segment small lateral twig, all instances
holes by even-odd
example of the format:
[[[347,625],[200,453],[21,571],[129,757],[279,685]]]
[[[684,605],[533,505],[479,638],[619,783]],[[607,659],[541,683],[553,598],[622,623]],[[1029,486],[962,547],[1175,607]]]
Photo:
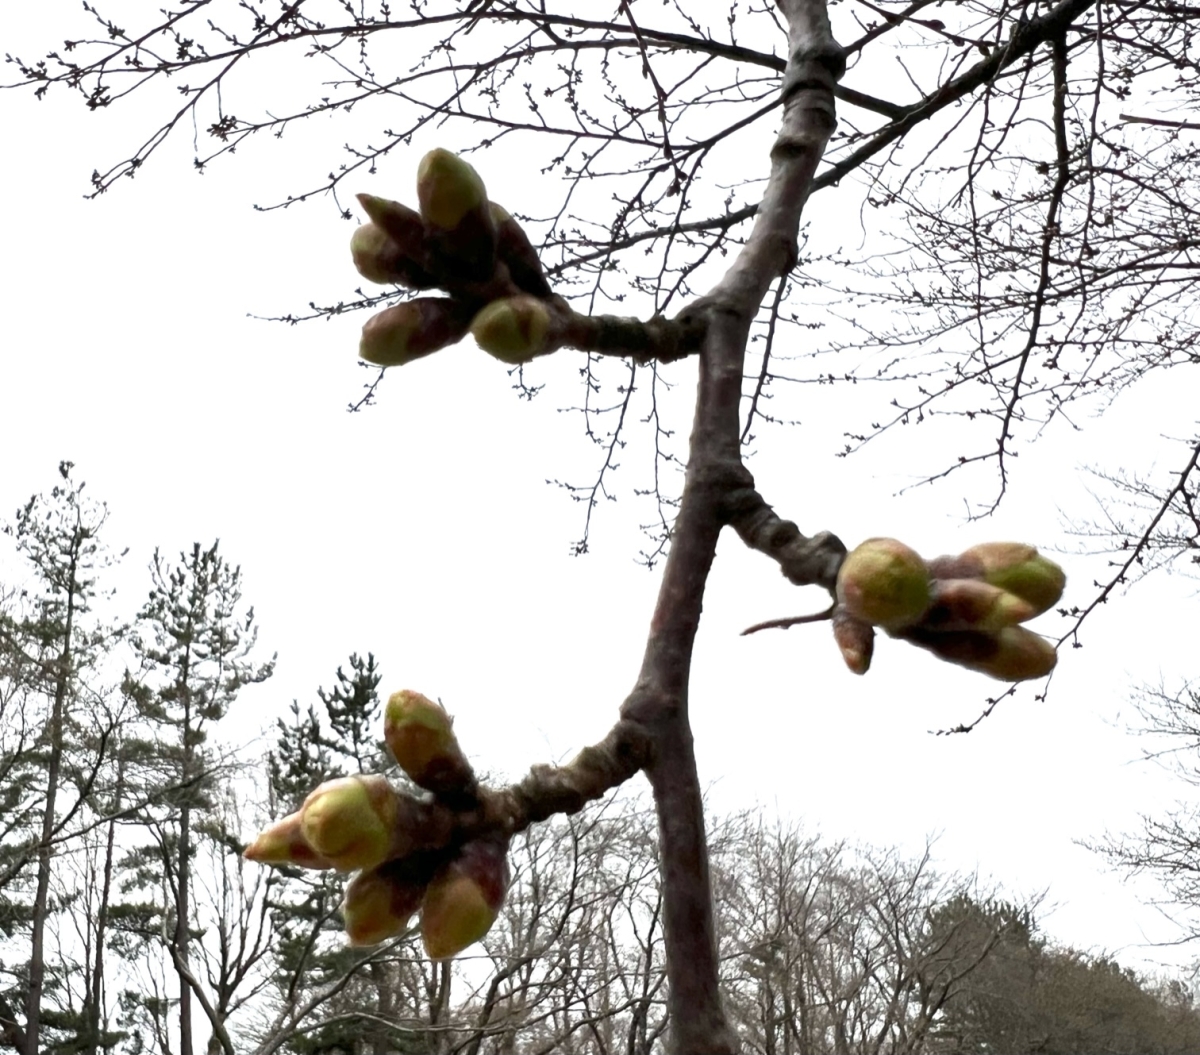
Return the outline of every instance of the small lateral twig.
[[[800,616],[775,619],[762,622],[751,626],[742,631],[740,636],[746,636],[765,629],[777,628],[786,629],[792,626],[830,620],[834,612],[835,605],[820,612]]]

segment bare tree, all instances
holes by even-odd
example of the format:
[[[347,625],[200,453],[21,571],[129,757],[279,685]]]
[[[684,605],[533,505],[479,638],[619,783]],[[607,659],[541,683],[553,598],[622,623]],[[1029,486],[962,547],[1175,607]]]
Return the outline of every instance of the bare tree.
[[[836,44],[822,0],[740,4],[702,13],[675,2],[650,12],[623,0],[606,16],[585,5],[508,0],[412,4],[402,15],[389,6],[303,0],[275,10],[256,0],[206,1],[160,15],[87,9],[100,30],[34,61],[14,59],[18,81],[40,94],[62,84],[96,109],[135,93],[159,100],[164,115],[139,146],[92,177],[97,194],[139,171],[178,127],[207,129],[212,149],[196,156],[197,168],[317,114],[380,109],[379,127],[278,207],[329,193],[340,207],[343,184],[444,121],[473,128],[479,147],[537,137],[546,183],[562,190],[536,231],[544,275],[533,283],[558,345],[581,348],[582,414],[600,452],[594,479],[566,485],[588,511],[579,551],[598,500],[610,493],[615,457],[640,418],[650,439],[655,517],[646,562],[666,558],[641,665],[612,729],[568,766],[536,767],[516,786],[480,789],[469,806],[429,805],[416,841],[431,852],[572,813],[643,771],[655,794],[671,1045],[680,1052],[734,1051],[740,1043],[723,1007],[708,851],[688,714],[689,670],[707,577],[724,527],[776,563],[790,582],[834,591],[847,548],[829,531],[808,535],[773,511],[743,461],[744,444],[779,416],[766,400],[785,388],[878,381],[890,411],[864,399],[847,430],[848,453],[900,424],[957,423],[928,479],[980,468],[993,470],[975,513],[993,510],[1006,492],[1017,453],[1084,396],[1116,394],[1151,372],[1195,364],[1197,219],[1191,122],[1158,116],[1157,105],[1194,105],[1198,82],[1191,11],[1169,0],[1103,6],[1092,0],[1018,4],[984,0],[935,11],[930,0],[842,8]],[[808,195],[851,182],[887,238],[856,259],[800,260],[796,234]],[[275,76],[279,96],[260,103],[237,77],[272,55],[282,63],[306,54],[332,71],[318,99],[293,99]],[[451,295],[442,320],[460,335],[481,307],[521,292],[513,271],[485,270],[474,277],[432,276]],[[721,186],[716,158],[739,157],[738,133],[766,119],[779,126],[761,192]],[[696,405],[686,453],[661,415],[665,364],[689,356],[699,361]],[[977,665],[991,642],[938,618],[935,624],[905,628],[902,636],[951,660]],[[654,316],[646,322],[591,314],[628,295]],[[861,671],[870,639],[859,628],[842,652]],[[391,292],[314,310],[317,317],[393,299]],[[788,362],[776,349],[799,328],[802,358]],[[867,926],[869,904],[848,906],[847,927]],[[718,257],[733,256],[706,294],[697,296]],[[600,221],[592,206],[597,188],[615,203]],[[828,329],[814,348],[802,332],[818,322]],[[834,140],[834,98],[843,104],[845,127]],[[802,285],[809,305],[800,309],[788,297]],[[521,368],[516,383],[528,395],[535,387]],[[803,513],[810,521],[837,513],[820,507]]]

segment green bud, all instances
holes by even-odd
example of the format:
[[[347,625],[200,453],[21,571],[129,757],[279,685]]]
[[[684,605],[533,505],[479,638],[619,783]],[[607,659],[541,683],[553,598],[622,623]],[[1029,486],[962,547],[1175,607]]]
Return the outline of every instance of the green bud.
[[[399,812],[398,795],[385,778],[377,775],[359,775],[329,781],[321,785],[308,796],[300,811],[301,830],[308,845],[340,871],[374,868],[390,857]]]
[[[266,865],[293,865],[313,869],[328,869],[333,867],[332,863],[315,851],[305,838],[301,826],[301,814],[296,812],[281,819],[266,829],[244,850],[243,855],[247,860]]]
[[[944,631],[961,630],[995,631],[1007,626],[1012,626],[1032,618],[1037,612],[1029,602],[1018,596],[981,580],[973,579],[934,580],[931,606],[921,619],[921,626]]]
[[[352,945],[375,945],[402,934],[421,905],[430,876],[428,871],[423,875],[409,866],[409,861],[386,862],[373,870],[360,873],[347,886],[342,908],[345,930]]]
[[[426,154],[419,165],[417,189],[421,215],[426,227],[426,243],[433,267],[444,277],[443,284],[483,282],[492,277],[496,260],[496,229],[483,181],[473,167],[454,154],[443,149],[436,149]]]
[[[931,570],[936,578],[970,578],[979,579],[1019,597],[1031,605],[1035,616],[1049,610],[1061,599],[1066,580],[1065,572],[1058,564],[1039,554],[1035,547],[1015,542],[990,542],[973,546],[956,557],[940,557],[931,563]]]
[[[867,673],[872,660],[874,643],[874,629],[870,624],[852,615],[839,605],[835,609],[832,618],[832,625],[835,639],[846,665],[854,673],[860,675]]]
[[[944,660],[1004,681],[1012,682],[1035,679],[1048,675],[1057,664],[1057,651],[1050,642],[1022,626],[1009,626],[992,633],[973,631],[940,631],[921,626],[905,628],[898,636],[929,651]]]
[[[531,296],[522,295],[494,301],[476,315],[470,328],[480,348],[503,362],[514,365],[525,363],[542,354],[548,354],[545,345],[551,317],[544,303]]]
[[[930,588],[928,568],[919,554],[898,540],[886,538],[874,538],[866,541],[846,556],[838,573],[837,584],[837,599],[848,613],[868,623],[892,630],[917,622],[930,604]]]
[[[366,280],[380,284],[399,284],[412,289],[426,289],[438,284],[422,263],[423,250],[419,242],[414,253],[404,248],[382,227],[374,223],[368,223],[357,228],[352,235],[350,246],[354,266]]]
[[[452,719],[441,706],[418,692],[403,690],[391,695],[385,707],[384,735],[389,749],[400,766],[417,785],[442,796],[453,798],[473,795],[476,787],[475,776],[454,734]]]
[[[467,332],[469,317],[460,303],[446,298],[418,298],[384,309],[367,320],[360,339],[359,354],[365,361],[384,367],[403,365],[458,342]]]
[[[425,892],[421,915],[421,931],[427,954],[435,961],[453,957],[484,937],[495,921],[503,904],[510,879],[507,857],[507,839],[488,837],[465,843],[458,855],[437,871]]]

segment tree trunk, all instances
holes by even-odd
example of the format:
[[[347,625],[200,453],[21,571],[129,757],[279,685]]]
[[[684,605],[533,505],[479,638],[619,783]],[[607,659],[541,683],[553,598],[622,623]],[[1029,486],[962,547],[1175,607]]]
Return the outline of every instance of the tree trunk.
[[[79,552],[83,539],[78,528],[72,538],[69,571],[66,587],[66,614],[62,646],[55,670],[54,697],[50,721],[50,754],[47,769],[47,787],[38,857],[37,881],[33,913],[29,980],[26,1001],[25,1055],[38,1055],[40,1040],[41,1008],[45,978],[45,924],[47,915],[56,801],[62,761],[64,715],[73,659],[72,642],[76,599]]]

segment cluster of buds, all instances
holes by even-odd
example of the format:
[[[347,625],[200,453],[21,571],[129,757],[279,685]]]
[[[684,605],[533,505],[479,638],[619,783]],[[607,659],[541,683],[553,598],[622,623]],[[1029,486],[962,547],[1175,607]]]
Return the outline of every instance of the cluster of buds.
[[[942,659],[1008,682],[1040,678],[1052,672],[1057,660],[1056,647],[1021,624],[1050,609],[1060,599],[1066,582],[1063,569],[1026,544],[1006,542],[983,543],[955,556],[945,556],[929,561],[896,539],[871,538],[847,555],[839,571],[833,621],[835,639],[847,665],[854,673],[865,674],[871,663],[875,627],[927,650]]]
[[[559,298],[554,297],[533,246],[517,219],[488,198],[482,178],[470,164],[445,149],[434,149],[421,160],[416,181],[419,212],[395,201],[361,193],[357,198],[371,221],[353,232],[350,253],[361,276],[379,284],[398,284],[412,290],[443,289],[449,297],[418,297],[386,309],[371,318],[364,327],[360,348],[361,358],[380,366],[402,365],[458,342],[470,331],[483,349],[506,363],[520,364],[559,348],[574,315]]]
[[[477,803],[477,779],[454,734],[451,718],[441,706],[418,693],[406,690],[391,695],[385,711],[385,739],[398,764],[417,786],[432,794],[432,800],[407,794],[379,775],[358,775],[331,780],[317,787],[297,810],[262,832],[244,852],[247,859],[264,864],[359,872],[346,887],[343,914],[347,935],[353,944],[375,944],[403,934],[418,912],[426,952],[436,960],[454,956],[486,934],[499,914],[510,881],[507,836],[491,833],[457,842],[447,824],[448,810],[468,809]]]

